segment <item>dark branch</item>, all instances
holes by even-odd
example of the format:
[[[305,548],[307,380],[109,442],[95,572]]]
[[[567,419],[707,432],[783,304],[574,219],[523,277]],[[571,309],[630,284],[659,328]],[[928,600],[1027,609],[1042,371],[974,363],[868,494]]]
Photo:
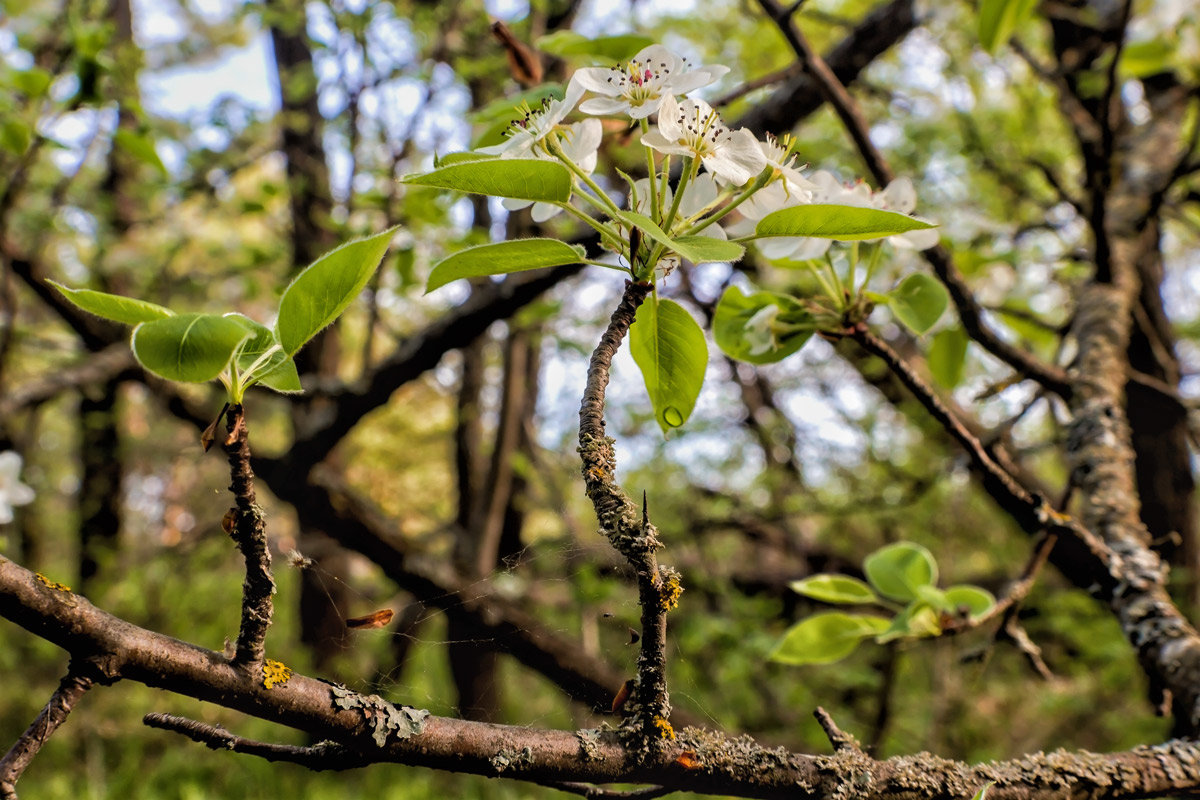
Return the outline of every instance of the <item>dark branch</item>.
[[[96,683],[91,670],[81,671],[73,664],[46,705],[33,722],[0,760],[0,797],[4,800],[17,800],[15,786],[23,773],[48,739],[67,718],[77,702]]]

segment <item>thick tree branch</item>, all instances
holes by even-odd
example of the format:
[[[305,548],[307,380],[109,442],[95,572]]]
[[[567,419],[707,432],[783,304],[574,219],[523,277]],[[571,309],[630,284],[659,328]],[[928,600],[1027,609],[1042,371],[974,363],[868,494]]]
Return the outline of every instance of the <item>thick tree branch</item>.
[[[332,740],[377,762],[389,762],[534,782],[651,783],[678,791],[797,800],[818,800],[852,793],[863,800],[949,800],[968,797],[989,781],[991,800],[1073,800],[1081,796],[1119,800],[1200,791],[1200,745],[1183,739],[1111,754],[1061,751],[972,766],[923,754],[878,761],[848,750],[829,756],[810,756],[763,748],[748,738],[730,739],[716,733],[686,728],[665,749],[662,761],[641,761],[612,736],[595,730],[554,731],[441,718],[350,692],[336,685],[292,673],[271,682],[235,667],[221,655],[135,626],[99,610],[81,596],[40,583],[32,573],[0,557],[0,615],[78,656],[90,654],[104,659],[108,677],[120,677],[227,707]],[[394,720],[381,728],[376,719]]]

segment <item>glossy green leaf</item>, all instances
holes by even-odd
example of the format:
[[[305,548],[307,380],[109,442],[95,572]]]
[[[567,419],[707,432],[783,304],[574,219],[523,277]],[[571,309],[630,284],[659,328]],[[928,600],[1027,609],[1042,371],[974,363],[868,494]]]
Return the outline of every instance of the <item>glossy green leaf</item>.
[[[825,602],[854,604],[879,603],[880,599],[867,583],[847,575],[829,574],[820,574],[789,583],[789,587],[796,593]]]
[[[580,263],[585,257],[585,250],[579,246],[572,246],[558,240],[545,238],[511,240],[468,248],[457,252],[439,262],[431,271],[426,288],[427,293],[455,280],[465,278],[504,274],[549,267]]]
[[[833,663],[849,655],[863,639],[882,634],[888,627],[891,621],[884,617],[868,615],[853,615],[840,612],[827,612],[813,615],[801,621],[788,630],[770,655],[770,660],[795,665]]]
[[[224,370],[239,347],[252,334],[238,319],[210,314],[181,314],[140,324],[135,328],[132,339],[132,349],[137,360],[148,370],[170,380],[188,382],[203,382],[214,379]]]
[[[1001,46],[1007,43],[1014,33],[1030,19],[1036,6],[1036,0],[981,0],[979,8],[979,36],[981,44],[989,53],[993,53]]]
[[[735,261],[741,258],[745,249],[736,243],[700,236],[689,236],[673,239],[665,232],[648,216],[632,211],[621,211],[617,217],[628,226],[640,229],[645,236],[695,264],[724,261]]]
[[[883,596],[893,600],[910,601],[918,597],[917,587],[935,585],[937,580],[937,564],[931,553],[923,546],[909,542],[900,542],[883,547],[869,555],[864,561],[864,571],[871,585]]]
[[[146,135],[130,130],[122,128],[114,134],[113,139],[115,145],[138,161],[152,167],[162,175],[167,175],[167,171],[156,150],[153,139]]]
[[[73,289],[53,281],[48,281],[70,302],[84,311],[115,322],[131,325],[162,319],[173,315],[172,311],[164,307],[137,299],[86,289]]]
[[[720,349],[732,358],[756,364],[774,363],[799,350],[811,337],[816,328],[812,315],[796,300],[786,295],[762,291],[746,295],[737,287],[730,286],[717,304],[713,321],[714,338]]]
[[[301,272],[284,291],[275,328],[278,340],[287,356],[291,357],[309,340],[338,317],[362,290],[372,274],[379,265],[390,244],[395,228],[391,228],[376,235],[344,244],[324,255]]]
[[[968,616],[974,619],[988,614],[996,605],[995,597],[988,591],[979,587],[971,585],[957,585],[944,590],[944,596],[953,613],[965,608]]]
[[[757,224],[755,234],[760,237],[795,236],[825,238],[839,240],[861,240],[874,239],[909,231],[931,228],[936,226],[900,213],[878,209],[843,205],[814,204],[788,207],[766,215]]]
[[[658,422],[664,434],[684,424],[691,414],[704,379],[708,355],[703,331],[689,313],[677,303],[651,294],[638,310],[630,332],[630,351],[641,371]]]
[[[476,194],[544,202],[566,202],[571,195],[572,177],[568,169],[560,162],[540,159],[494,158],[454,163],[427,173],[411,175],[403,179],[405,183]]]
[[[561,30],[539,38],[536,42],[537,48],[546,53],[563,58],[589,56],[606,64],[627,61],[644,48],[654,43],[655,39],[644,35],[630,34],[597,37],[590,39],[573,31]]]
[[[949,302],[949,296],[945,288],[937,279],[923,273],[915,273],[907,276],[891,291],[886,295],[888,304],[898,320],[917,334],[924,334],[934,325],[945,311]]]
[[[938,384],[948,389],[954,388],[961,382],[964,371],[969,340],[964,330],[959,325],[939,332],[932,337],[927,358],[928,366],[933,377]]]
[[[232,314],[228,317],[238,320],[251,334],[251,338],[244,342],[238,353],[237,364],[244,381],[260,384],[281,393],[294,393],[303,391],[294,360],[286,355],[280,347],[271,352],[278,344],[274,332],[269,328],[241,315]],[[270,351],[270,355],[260,365],[255,366]],[[253,375],[245,374],[254,366]]]
[[[738,243],[701,235],[680,236],[673,240],[676,248],[684,248],[676,252],[688,252],[687,258],[695,264],[721,262],[735,262],[740,260],[745,252],[745,248]]]

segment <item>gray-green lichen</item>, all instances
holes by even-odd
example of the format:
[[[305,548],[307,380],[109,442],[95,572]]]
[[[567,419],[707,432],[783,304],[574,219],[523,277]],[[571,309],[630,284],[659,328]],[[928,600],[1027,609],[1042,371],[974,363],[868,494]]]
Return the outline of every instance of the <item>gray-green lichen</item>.
[[[336,684],[331,686],[332,703],[335,707],[346,710],[356,710],[360,712],[364,722],[370,726],[372,738],[377,746],[381,748],[386,745],[390,737],[398,741],[422,733],[429,711],[406,706],[397,706],[376,695],[365,696]]]
[[[604,757],[600,750],[602,732],[597,729],[582,729],[574,732],[580,743],[580,752],[584,762],[602,761]]]
[[[534,762],[532,749],[527,746],[519,750],[508,748],[503,748],[490,758],[490,762],[497,774],[501,774],[508,770],[519,771],[522,767],[531,766]]]

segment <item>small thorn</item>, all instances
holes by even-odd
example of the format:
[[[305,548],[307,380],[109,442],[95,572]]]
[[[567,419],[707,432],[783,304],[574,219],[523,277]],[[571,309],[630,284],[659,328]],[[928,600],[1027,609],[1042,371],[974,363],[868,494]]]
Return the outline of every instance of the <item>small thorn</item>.
[[[643,528],[648,527],[649,524],[648,519],[648,507],[647,494],[645,490],[643,492]]]
[[[227,401],[220,412],[214,420],[201,434],[201,442],[204,452],[207,452],[215,441],[217,429],[231,405]]]

